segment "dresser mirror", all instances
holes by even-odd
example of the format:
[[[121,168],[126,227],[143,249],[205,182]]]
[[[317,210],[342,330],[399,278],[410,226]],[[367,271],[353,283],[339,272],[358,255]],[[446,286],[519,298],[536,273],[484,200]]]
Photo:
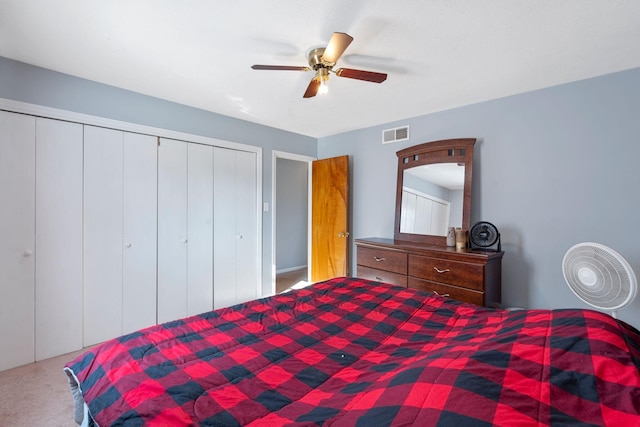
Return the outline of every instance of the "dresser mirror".
[[[476,139],[466,138],[435,141],[411,147],[398,151],[398,174],[394,239],[445,246],[448,227],[458,227],[469,230],[470,224],[470,213],[472,178],[473,149]]]

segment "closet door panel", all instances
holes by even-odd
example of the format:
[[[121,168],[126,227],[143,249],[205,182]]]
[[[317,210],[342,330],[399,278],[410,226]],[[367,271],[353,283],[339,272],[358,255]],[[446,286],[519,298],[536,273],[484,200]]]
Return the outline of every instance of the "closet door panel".
[[[226,307],[236,303],[236,240],[238,239],[235,226],[236,220],[235,155],[235,151],[216,147],[214,157],[214,267],[214,308]]]
[[[34,340],[34,311],[35,289],[34,281],[35,211],[35,117],[0,111],[0,199],[4,205],[0,212],[0,281],[0,371],[35,361]]]
[[[185,317],[187,312],[187,174],[187,143],[173,140],[161,139],[158,149],[158,324]]]
[[[35,271],[36,293],[36,361],[82,348],[82,279],[82,235],[83,157],[82,153],[83,139],[82,125],[48,119],[36,118],[36,254]]]
[[[123,224],[122,219],[123,201],[123,132],[114,130],[89,126],[85,126],[84,131],[84,342],[84,346],[94,345],[122,334],[122,305],[123,301],[122,288]]]
[[[256,155],[252,153],[220,148],[216,148],[214,156],[214,276],[214,308],[224,307],[256,298],[258,294],[258,267],[259,252],[257,246],[257,211],[256,200],[257,196]]]
[[[235,179],[236,191],[236,231],[237,235],[236,244],[236,265],[238,269],[236,276],[236,302],[239,303],[254,299],[258,297],[259,274],[257,269],[258,265],[259,253],[257,249],[257,225],[258,221],[256,201],[257,195],[256,154],[251,152],[235,151],[236,161]]]
[[[188,262],[187,315],[193,315],[213,310],[213,189],[214,147],[191,143],[188,146]]]
[[[156,323],[157,231],[157,138],[152,136],[124,132],[123,201],[123,278],[122,333],[126,334]]]

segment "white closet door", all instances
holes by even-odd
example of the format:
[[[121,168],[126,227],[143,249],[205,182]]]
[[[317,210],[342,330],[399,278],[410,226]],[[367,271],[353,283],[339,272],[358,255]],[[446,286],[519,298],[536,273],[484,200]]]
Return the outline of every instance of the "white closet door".
[[[190,143],[188,147],[188,250],[187,315],[193,315],[213,310],[213,189],[214,147],[205,145]]]
[[[173,140],[161,139],[158,149],[158,324],[185,317],[187,312],[187,245],[188,241],[187,226],[187,143]]]
[[[414,224],[413,233],[420,234],[434,234],[432,228],[432,222],[433,202],[427,198],[416,195],[416,200],[414,216]]]
[[[449,223],[448,224],[449,214],[449,204],[433,200],[432,203],[432,210],[430,228],[430,232],[429,234],[441,236],[445,236],[446,235]]]
[[[82,125],[48,119],[36,118],[36,252],[35,270],[36,292],[36,361],[81,349],[83,336],[82,329],[82,275],[83,156],[82,152],[83,140]]]
[[[402,202],[401,215],[401,224],[400,231],[404,233],[414,233],[416,212],[417,198],[415,194],[408,192],[403,190],[401,204]]]
[[[123,203],[123,132],[114,130],[89,126],[84,127],[84,246],[84,346],[93,345],[121,335],[122,329],[122,257],[123,223],[122,219]]]
[[[260,253],[257,247],[257,226],[258,222],[256,201],[257,197],[257,176],[256,153],[236,151],[236,231],[237,235],[236,258],[236,265],[238,269],[236,277],[236,293],[237,303],[243,302],[257,298],[259,294],[259,282],[258,261]]]
[[[34,338],[34,306],[35,294],[34,275],[35,217],[35,117],[0,111],[0,196],[3,206],[0,213],[0,371],[35,361]]]
[[[235,151],[216,147],[214,157],[214,290],[214,308],[218,308],[230,306],[236,303],[236,244],[237,236],[235,226],[235,201]]]
[[[220,148],[216,148],[214,156],[214,308],[224,307],[258,297],[258,278],[257,267],[258,253],[257,249],[256,170],[256,154]]]
[[[157,225],[157,137],[124,132],[123,203],[123,241],[124,251],[122,260],[123,266],[122,334],[129,333],[156,323]]]

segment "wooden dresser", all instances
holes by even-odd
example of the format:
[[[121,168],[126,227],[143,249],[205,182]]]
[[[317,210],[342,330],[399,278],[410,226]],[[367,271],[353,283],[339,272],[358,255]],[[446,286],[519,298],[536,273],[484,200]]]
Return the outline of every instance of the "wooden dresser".
[[[356,239],[357,253],[357,277],[390,283],[401,286],[433,292],[473,304],[490,307],[500,307],[501,299],[501,264],[503,252],[492,252],[474,251],[458,252],[453,248],[380,238],[368,238],[364,239]]]

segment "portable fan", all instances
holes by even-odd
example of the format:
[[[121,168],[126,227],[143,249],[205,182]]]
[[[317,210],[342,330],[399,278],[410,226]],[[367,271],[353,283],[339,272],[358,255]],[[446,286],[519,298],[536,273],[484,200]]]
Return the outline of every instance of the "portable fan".
[[[470,231],[469,236],[470,249],[478,249],[488,251],[501,251],[500,234],[495,226],[491,223],[484,221],[474,224]],[[495,245],[497,245],[495,249],[491,248]]]
[[[564,278],[573,293],[586,303],[599,309],[611,310],[612,317],[616,317],[616,311],[631,303],[636,296],[637,288],[637,282],[635,274],[627,261],[619,254],[611,248],[597,243],[586,242],[577,244],[569,249],[564,256],[562,265]]]

